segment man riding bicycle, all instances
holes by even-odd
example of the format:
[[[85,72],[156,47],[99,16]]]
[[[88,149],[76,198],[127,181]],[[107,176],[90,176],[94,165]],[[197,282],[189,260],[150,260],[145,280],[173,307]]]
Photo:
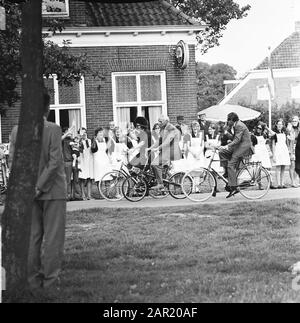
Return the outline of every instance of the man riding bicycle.
[[[159,140],[152,146],[148,150],[154,152],[158,151],[159,153],[151,163],[153,170],[157,180],[157,185],[151,188],[154,189],[160,189],[164,188],[163,181],[163,168],[165,165],[169,165],[171,161],[178,160],[182,158],[181,150],[179,145],[180,135],[179,130],[175,126],[170,123],[169,116],[161,115],[158,120],[160,128],[160,133]]]
[[[220,160],[228,160],[227,170],[228,172],[228,183],[230,194],[226,197],[228,198],[234,195],[238,192],[236,174],[237,168],[240,158],[248,156],[253,154],[254,152],[251,140],[251,135],[246,125],[241,121],[236,113],[232,112],[228,114],[227,119],[228,126],[232,128],[234,133],[233,138],[231,142],[225,146],[219,147],[219,152]]]

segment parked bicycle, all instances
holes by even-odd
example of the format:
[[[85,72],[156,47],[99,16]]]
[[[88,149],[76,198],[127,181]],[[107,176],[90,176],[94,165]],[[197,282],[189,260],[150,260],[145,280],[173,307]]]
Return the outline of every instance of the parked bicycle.
[[[163,198],[169,195],[176,199],[185,199],[188,194],[188,191],[184,194],[182,190],[182,180],[185,174],[184,172],[177,172],[173,174],[171,172],[171,164],[164,167],[163,170],[163,181],[164,189],[151,189],[158,184],[152,168],[149,164],[149,160],[143,168],[135,168],[130,176],[125,179],[122,184],[122,192],[125,198],[130,201],[135,202],[142,200],[145,196],[149,195],[155,198]],[[186,181],[190,180],[190,182],[193,180],[186,176]]]
[[[225,190],[228,190],[228,180],[221,174],[213,168],[214,157],[219,148],[215,148],[209,158],[209,163],[207,168],[199,167],[187,172],[182,179],[182,190],[187,197],[192,201],[201,202],[208,200],[211,196],[216,196],[217,192],[217,178],[223,181],[225,185]],[[268,170],[263,167],[260,162],[249,162],[249,158],[247,159],[241,158],[237,167],[237,184],[238,192],[248,199],[259,199],[265,196],[269,192],[271,180]]]

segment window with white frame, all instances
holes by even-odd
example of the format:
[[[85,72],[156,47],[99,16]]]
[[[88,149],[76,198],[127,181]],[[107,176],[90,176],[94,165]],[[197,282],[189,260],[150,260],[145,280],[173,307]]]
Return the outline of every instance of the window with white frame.
[[[165,71],[148,72],[132,72],[112,73],[113,105],[114,122],[120,127],[126,127],[131,123],[132,123],[137,116],[144,116],[149,122],[151,129],[158,119],[161,114],[167,114],[166,82]]]
[[[294,99],[300,99],[300,82],[295,82],[297,83],[291,84],[291,98]]]
[[[45,17],[69,17],[69,0],[43,0],[42,3],[42,15]]]
[[[49,93],[51,98],[50,103],[50,111],[49,115],[48,120],[54,122],[59,125],[63,128],[73,128],[74,134],[78,131],[81,126],[86,127],[86,118],[85,101],[84,82],[84,78],[79,82],[74,82],[73,86],[69,86],[59,85],[57,80],[55,76],[53,78],[45,79],[44,80],[45,85]]]
[[[257,86],[257,100],[269,100],[269,92],[268,85],[264,84],[265,85]]]

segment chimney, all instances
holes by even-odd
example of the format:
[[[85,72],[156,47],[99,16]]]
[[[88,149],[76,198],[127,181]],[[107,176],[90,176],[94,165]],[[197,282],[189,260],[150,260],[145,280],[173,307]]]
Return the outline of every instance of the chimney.
[[[300,33],[300,21],[296,21],[295,24],[295,31]]]

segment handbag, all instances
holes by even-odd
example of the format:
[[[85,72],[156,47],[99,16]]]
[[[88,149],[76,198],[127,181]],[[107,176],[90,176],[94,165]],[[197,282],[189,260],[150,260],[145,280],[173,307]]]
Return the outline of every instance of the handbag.
[[[96,153],[98,151],[98,147],[97,143],[95,139],[92,139],[91,147],[91,151],[92,153]]]

